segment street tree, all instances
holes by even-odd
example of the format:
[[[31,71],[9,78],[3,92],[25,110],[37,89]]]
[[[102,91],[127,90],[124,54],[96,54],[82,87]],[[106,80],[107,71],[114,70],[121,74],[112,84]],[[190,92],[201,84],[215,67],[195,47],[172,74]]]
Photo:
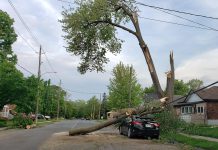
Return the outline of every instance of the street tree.
[[[203,86],[203,81],[198,79],[192,79],[188,81],[187,84],[188,85],[190,89],[195,90],[196,90]]]
[[[80,56],[81,61],[78,69],[83,75],[87,70],[91,71],[95,70],[100,71],[104,71],[103,66],[109,61],[105,54],[108,52],[115,54],[120,53],[122,40],[116,37],[116,32],[118,28],[127,32],[134,36],[138,41],[140,47],[147,63],[148,67],[154,86],[159,98],[164,97],[164,93],[161,87],[151,55],[149,49],[142,36],[139,23],[138,16],[139,9],[137,8],[135,0],[75,0],[75,7],[71,9],[67,9],[63,11],[63,18],[61,22],[63,26],[63,29],[66,33],[65,39],[67,43],[67,51],[77,56]],[[168,73],[169,80],[167,80],[170,85],[167,84],[168,89],[166,89],[172,93],[166,92],[171,95],[172,95],[173,90],[171,89],[174,81],[174,69],[171,64],[171,72]],[[134,26],[129,26],[128,23],[130,23]],[[173,60],[172,54],[170,59]]]
[[[16,69],[16,67],[11,63],[7,61],[3,61],[0,65],[0,109],[6,104],[14,103],[13,104],[19,103],[24,99],[22,99],[25,94],[26,94],[27,90],[25,86],[25,80],[22,73]]]
[[[87,101],[86,109],[87,111],[87,115],[86,117],[93,119],[98,119],[100,114],[99,115],[100,111],[100,107],[101,105],[99,100],[94,96],[92,98]]]
[[[189,90],[190,90],[187,84],[188,83],[186,83],[182,80],[178,80],[176,79],[174,83],[176,83],[174,85],[175,95],[183,95],[183,96],[187,94],[188,94]]]
[[[1,63],[5,60],[6,60],[13,63],[14,64],[16,64],[17,60],[17,56],[13,53],[12,49],[12,45],[16,40],[17,36],[14,30],[13,26],[14,20],[10,18],[10,16],[5,12],[1,10],[0,11],[0,63]]]
[[[119,109],[123,108],[134,107],[140,104],[142,99],[142,90],[141,86],[138,82],[136,76],[136,74],[134,68],[131,67],[133,66],[125,65],[121,62],[115,66],[112,72],[112,74],[113,78],[110,79],[110,83],[108,87],[109,90],[108,105],[110,109]]]

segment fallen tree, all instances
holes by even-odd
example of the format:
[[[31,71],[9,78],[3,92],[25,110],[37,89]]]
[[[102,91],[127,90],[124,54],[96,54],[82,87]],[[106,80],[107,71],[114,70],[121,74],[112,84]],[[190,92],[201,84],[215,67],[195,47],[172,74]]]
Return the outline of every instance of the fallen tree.
[[[88,133],[96,131],[109,126],[115,124],[119,123],[121,120],[126,118],[131,115],[138,114],[141,116],[146,116],[144,115],[158,113],[162,112],[165,108],[161,107],[150,110],[147,110],[147,112],[144,108],[146,107],[141,107],[139,108],[131,108],[118,110],[118,114],[114,118],[90,127],[80,128],[74,128],[70,129],[69,134],[71,136],[77,135],[81,135],[88,134]]]

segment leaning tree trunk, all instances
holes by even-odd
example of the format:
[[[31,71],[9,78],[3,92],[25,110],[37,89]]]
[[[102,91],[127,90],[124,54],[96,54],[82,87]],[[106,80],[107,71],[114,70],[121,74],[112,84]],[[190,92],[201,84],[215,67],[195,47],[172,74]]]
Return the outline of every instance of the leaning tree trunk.
[[[148,66],[149,71],[153,82],[153,84],[156,90],[158,97],[158,98],[162,98],[164,97],[164,93],[161,87],[156,71],[152,58],[150,54],[149,48],[148,47],[145,43],[142,36],[138,20],[137,13],[135,12],[136,13],[132,13],[132,17],[130,17],[134,25],[136,32],[136,36],[139,42],[139,44],[141,48],[143,53]]]

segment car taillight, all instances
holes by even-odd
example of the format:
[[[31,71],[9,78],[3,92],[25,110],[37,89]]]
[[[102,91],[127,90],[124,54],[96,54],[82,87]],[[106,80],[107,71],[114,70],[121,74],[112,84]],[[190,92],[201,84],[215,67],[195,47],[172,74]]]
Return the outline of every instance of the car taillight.
[[[142,123],[137,121],[133,121],[132,124],[135,125],[142,125]]]
[[[155,128],[156,127],[160,127],[160,124],[158,123],[154,123]]]

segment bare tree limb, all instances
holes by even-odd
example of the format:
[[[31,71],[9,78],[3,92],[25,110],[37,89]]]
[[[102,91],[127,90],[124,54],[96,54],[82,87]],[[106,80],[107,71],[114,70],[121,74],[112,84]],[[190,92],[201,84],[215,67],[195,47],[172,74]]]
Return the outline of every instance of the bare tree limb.
[[[117,27],[129,32],[130,33],[136,36],[136,32],[135,32],[132,30],[128,28],[118,24],[112,22],[108,20],[97,20],[99,21],[95,21],[88,23],[89,25],[93,24],[97,24],[102,23],[109,24],[113,26]]]

